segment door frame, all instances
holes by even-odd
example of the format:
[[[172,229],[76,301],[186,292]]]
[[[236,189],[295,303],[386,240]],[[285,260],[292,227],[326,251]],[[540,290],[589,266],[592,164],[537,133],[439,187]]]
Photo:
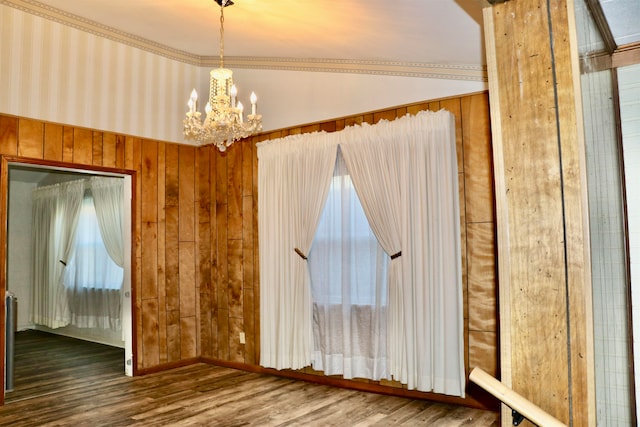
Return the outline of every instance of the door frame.
[[[137,375],[137,361],[136,293],[135,274],[136,264],[133,234],[135,230],[136,206],[136,171],[125,169],[52,161],[14,156],[0,155],[0,295],[3,299],[0,303],[0,365],[2,369],[2,393],[0,393],[0,406],[4,405],[5,363],[5,309],[5,295],[7,287],[8,212],[9,176],[9,167],[15,165],[54,170],[124,178],[125,227],[124,240],[125,258],[123,291],[125,304],[123,308],[125,313],[123,321],[123,329],[125,337],[125,374],[131,376]]]

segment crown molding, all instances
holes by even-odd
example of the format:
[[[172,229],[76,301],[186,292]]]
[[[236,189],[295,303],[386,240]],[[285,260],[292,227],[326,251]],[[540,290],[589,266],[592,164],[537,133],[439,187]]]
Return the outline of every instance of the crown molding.
[[[484,66],[461,64],[444,64],[409,62],[337,59],[256,57],[241,57],[225,56],[225,65],[235,68],[344,73],[426,78],[475,81],[487,81],[487,72]],[[102,24],[64,11],[33,0],[0,0],[1,4],[101,37],[177,61],[197,66],[218,66],[218,57],[201,56],[167,46]]]
[[[226,67],[242,69],[263,69],[297,71],[325,72],[380,75],[407,77],[432,78],[477,81],[487,81],[486,67],[466,64],[443,64],[407,62],[360,60],[313,58],[290,58],[225,56],[224,61]],[[220,63],[218,57],[202,57],[201,66],[216,66]]]

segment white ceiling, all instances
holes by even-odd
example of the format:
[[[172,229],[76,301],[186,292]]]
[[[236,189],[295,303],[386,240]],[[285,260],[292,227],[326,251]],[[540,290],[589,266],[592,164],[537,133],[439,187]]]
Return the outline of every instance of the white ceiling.
[[[225,57],[321,59],[388,61],[403,63],[418,63],[481,66],[485,64],[482,37],[481,0],[343,0],[339,1],[293,0],[266,1],[262,0],[235,0],[235,4],[224,9],[224,25]],[[107,28],[152,41],[171,48],[206,57],[219,55],[220,6],[212,0],[39,0],[44,4],[69,14],[73,18],[94,21]],[[26,3],[37,4],[34,0],[26,0]]]

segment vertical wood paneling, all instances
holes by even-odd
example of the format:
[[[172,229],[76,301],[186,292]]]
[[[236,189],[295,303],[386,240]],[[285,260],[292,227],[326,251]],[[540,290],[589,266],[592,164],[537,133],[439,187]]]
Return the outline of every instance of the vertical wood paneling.
[[[179,249],[179,189],[178,174],[179,170],[178,165],[178,145],[167,145],[165,156],[165,212],[165,282],[166,302],[167,310],[172,312],[179,310],[179,261],[177,256]],[[169,326],[173,316],[167,316],[168,333],[169,335]]]
[[[478,367],[495,377],[499,377],[497,337],[497,332],[474,331],[470,331],[468,336],[469,348],[468,364],[472,367]]]
[[[229,272],[228,289],[228,295],[229,313],[230,317],[239,318],[243,318],[243,297],[242,293],[243,289],[243,250],[242,241],[237,239],[228,239],[228,268]]]
[[[179,233],[180,241],[195,241],[195,151],[194,147],[179,145],[179,196],[178,194],[180,214],[179,217]]]
[[[63,156],[62,161],[69,163],[73,163],[74,161],[73,156],[74,158],[74,128],[65,126],[63,128]]]
[[[88,165],[92,165],[93,143],[93,133],[90,129],[75,128],[73,134],[73,162],[79,164]]]
[[[463,122],[462,133],[464,148],[464,157],[465,185],[467,197],[466,208],[469,222],[492,222],[494,206],[493,187],[493,178],[491,164],[491,148],[488,106],[488,98],[486,94],[479,94],[463,98],[461,103]]]
[[[157,300],[153,299],[147,299],[142,301],[141,307],[142,325],[142,335],[138,335],[142,337],[142,351],[139,355],[142,367],[146,368],[155,366],[159,364],[158,327],[158,309]]]
[[[197,356],[196,350],[197,332],[198,330],[195,316],[190,316],[186,317],[180,316],[180,342],[181,350],[180,348],[181,359],[191,359]]]
[[[165,278],[166,284],[165,288],[166,296],[166,304],[168,310],[178,310],[180,305],[179,288],[179,259],[177,255],[179,251],[178,222],[178,214],[179,210],[177,206],[169,206],[167,205],[165,209],[166,218],[165,229]]]
[[[34,158],[43,158],[44,124],[42,122],[29,119],[20,119],[18,127],[18,155],[20,156]]]
[[[143,270],[141,288],[141,297],[145,299],[158,297],[158,280],[157,276],[158,254],[158,235],[157,212],[158,200],[157,185],[158,165],[157,161],[158,153],[158,142],[147,140],[142,140],[141,147],[141,171],[140,178],[142,191],[140,197],[141,245],[141,266]]]
[[[142,165],[141,178],[143,191],[141,195],[141,210],[140,214],[142,222],[149,222],[153,223],[157,222],[158,190],[158,142],[149,140],[142,140]]]
[[[17,155],[17,148],[18,118],[0,115],[0,154],[9,155]]]
[[[228,294],[227,290],[228,278],[227,249],[228,223],[227,196],[228,192],[226,156],[217,155],[216,160],[216,221],[217,225],[216,246],[217,254],[216,258],[217,272],[216,280],[217,288],[217,301],[219,309],[228,309]]]
[[[337,126],[338,125],[334,122],[325,122],[320,124],[320,131],[327,132],[333,132],[336,130]]]
[[[181,336],[181,329],[180,314],[179,310],[167,310],[167,356],[168,362],[175,362],[180,360],[182,355]]]
[[[94,131],[92,134],[93,138],[92,143],[92,165],[103,166],[103,132]]]
[[[254,182],[253,178],[254,166],[258,159],[254,157],[256,155],[254,138],[250,138],[243,141],[241,146],[242,152],[242,172],[241,193],[243,197],[253,195],[254,191]]]
[[[141,283],[141,266],[138,258],[136,259],[135,268],[132,272],[133,281],[132,286],[136,286],[135,299],[135,322],[134,329],[136,336],[136,342],[133,344],[137,351],[137,356],[135,360],[136,365],[139,369],[144,368],[143,353],[144,352],[143,343],[144,339],[143,334],[144,329],[143,324],[143,308],[142,301],[139,290],[137,288],[139,283]]]
[[[116,162],[117,144],[116,134],[106,132],[103,134],[102,147],[102,164],[107,167],[118,167]]]
[[[497,304],[495,266],[494,227],[492,223],[469,223],[467,227],[468,233],[468,240],[474,244],[469,245],[467,258],[468,266],[468,299],[473,302],[473,309],[469,314],[469,331],[497,332],[497,320],[495,314]]]
[[[216,357],[223,360],[229,360],[230,351],[229,342],[230,337],[229,326],[228,263],[228,196],[229,186],[227,177],[229,150],[223,155],[214,151],[215,163],[215,184],[216,210],[215,214],[216,230],[216,267],[215,286],[217,310],[217,326]]]
[[[245,345],[240,343],[239,336],[240,332],[244,331],[244,325],[242,317],[230,317],[229,320],[229,360],[233,362],[238,362],[242,363],[245,362],[244,353],[245,355]]]
[[[157,298],[158,291],[157,286],[157,257],[158,253],[157,230],[157,223],[151,222],[143,222],[141,226],[141,235],[140,237],[142,249],[142,255],[140,261],[142,272],[142,281],[140,284],[141,291],[140,296],[143,300],[153,298]]]
[[[211,247],[210,248],[210,262],[211,266],[209,290],[210,294],[211,330],[211,340],[210,353],[212,357],[218,357],[218,333],[219,329],[218,324],[218,308],[219,310],[217,281],[219,276],[217,241],[218,230],[217,213],[217,198],[216,194],[217,188],[216,184],[217,170],[217,151],[210,146],[207,150],[207,155],[209,159],[210,170],[209,175],[209,187],[210,210],[209,214],[210,234]]]
[[[243,215],[242,262],[242,282],[245,288],[253,288],[254,276],[257,272],[254,269],[255,258],[254,237],[254,211],[253,196],[249,195],[242,198],[243,206],[242,205]]]
[[[244,362],[253,365],[257,365],[259,361],[256,357],[256,349],[259,345],[259,341],[257,340],[255,323],[256,319],[256,311],[258,304],[258,300],[255,299],[253,288],[245,288],[243,292],[243,329],[246,339],[246,343],[244,347]]]
[[[217,358],[223,360],[229,360],[230,350],[230,345],[229,341],[230,337],[229,326],[229,313],[228,309],[219,309],[217,318],[218,328],[217,353]]]
[[[178,254],[179,262],[179,297],[180,303],[179,305],[181,316],[187,316],[191,317],[196,315],[196,293],[195,270],[195,242],[181,242],[179,244],[179,250]]]
[[[198,325],[200,336],[198,344],[199,355],[211,357],[212,339],[211,294],[211,282],[212,266],[211,257],[211,216],[210,147],[202,147],[197,152],[197,198],[196,202],[198,223],[197,228],[197,276],[196,280],[197,288],[197,303]]]
[[[63,157],[63,127],[57,124],[45,123],[44,136],[44,159],[55,161],[62,161]]]
[[[381,120],[385,120],[390,121],[394,120],[397,118],[397,114],[395,109],[391,109],[389,110],[384,110],[373,114],[373,119],[374,123],[376,123]]]
[[[180,315],[182,320],[186,317],[193,318],[189,321],[195,324],[196,308],[196,273],[195,228],[196,224],[195,195],[195,147],[179,146],[178,152],[179,158],[179,193],[178,197],[179,207],[179,250],[178,254],[179,262],[179,283]],[[193,341],[193,349],[195,353],[195,344],[196,330],[195,326],[193,331],[189,332],[183,329],[181,333],[182,355],[187,351],[191,354],[190,346],[185,347],[186,343]]]
[[[242,199],[243,179],[242,154],[241,143],[228,149],[227,154],[227,177],[228,181],[227,204],[227,213],[228,221],[227,226],[229,239],[242,239]]]
[[[115,166],[118,168],[126,168],[125,161],[126,147],[125,143],[127,138],[123,135],[116,135],[116,162]]]
[[[167,328],[167,310],[166,295],[167,291],[166,278],[166,222],[165,199],[166,201],[165,188],[166,162],[165,163],[166,144],[158,144],[157,163],[157,205],[156,207],[158,219],[157,228],[157,275],[158,305],[162,308],[159,312],[158,320],[159,340],[159,355],[160,363],[168,363]]]

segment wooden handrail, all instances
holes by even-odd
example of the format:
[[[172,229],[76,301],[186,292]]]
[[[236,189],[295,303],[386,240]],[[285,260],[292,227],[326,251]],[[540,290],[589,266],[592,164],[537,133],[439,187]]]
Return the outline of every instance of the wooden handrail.
[[[513,410],[520,414],[536,425],[547,427],[566,427],[566,425],[505,385],[476,366],[469,375],[469,379],[503,402]]]

